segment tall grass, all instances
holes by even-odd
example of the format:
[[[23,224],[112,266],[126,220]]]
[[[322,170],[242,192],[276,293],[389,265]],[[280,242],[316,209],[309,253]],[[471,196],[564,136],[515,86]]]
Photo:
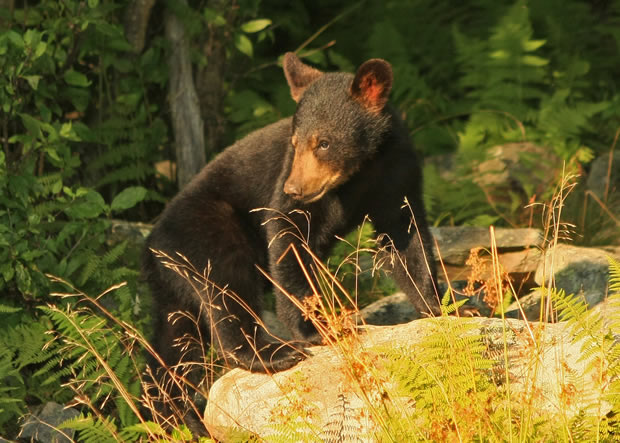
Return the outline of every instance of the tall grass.
[[[302,240],[300,247],[291,246],[286,253],[295,255],[314,293],[303,301],[296,298],[262,271],[313,323],[325,342],[338,357],[346,378],[363,403],[370,426],[360,438],[377,441],[608,441],[618,435],[620,407],[620,352],[609,328],[620,328],[620,321],[605,324],[572,298],[556,290],[551,268],[540,309],[539,322],[515,322],[505,318],[503,309],[497,309],[501,324],[499,330],[485,329],[478,320],[449,318],[450,311],[458,316],[464,309],[457,309],[453,288],[441,295],[443,316],[426,319],[428,335],[420,342],[411,345],[363,347],[365,326],[357,307],[357,294],[350,294],[341,282],[337,267],[334,273]],[[74,289],[56,296],[76,298],[75,308],[61,309],[51,305],[57,327],[54,339],[63,341],[71,368],[68,385],[75,391],[75,403],[86,406],[92,413],[65,424],[81,431],[80,438],[86,441],[101,441],[102,435],[114,440],[134,441],[140,439],[167,441],[190,439],[204,431],[203,402],[211,383],[225,371],[228,363],[212,353],[215,337],[179,337],[177,345],[202,357],[177,367],[167,367],[136,328],[117,319],[97,298]],[[286,391],[299,393],[298,402],[287,403],[286,420],[274,415],[274,433],[260,436],[268,441],[317,440],[324,439],[308,404],[303,401],[304,381],[292,377]],[[566,198],[575,185],[575,177],[569,176],[564,177],[551,202],[540,206],[546,224],[544,247],[552,249],[575,228],[560,221]],[[558,306],[561,320],[567,320],[566,330],[582,345],[583,360],[587,362],[586,373],[579,374],[567,366],[563,346],[552,346],[553,337],[546,333],[546,322],[558,320]],[[180,255],[173,257],[159,252],[163,264],[191,282],[199,292],[237,296],[209,281],[208,270],[198,271]],[[516,293],[500,264],[493,232],[490,228],[492,275],[486,286],[496,292],[496,306],[505,306],[504,296]],[[540,409],[548,393],[541,392],[541,378],[546,377],[551,365],[560,375],[555,410]],[[593,408],[576,398],[584,381],[594,376],[596,392],[590,392]],[[144,349],[164,370],[154,375],[142,362],[138,349]],[[389,249],[374,249],[375,272],[384,261],[397,259]],[[617,265],[612,277],[612,302],[620,305],[620,269]],[[198,329],[199,316],[208,315],[208,300],[197,317],[181,311],[170,318],[172,322],[180,316],[193,319]],[[371,250],[365,245],[345,258],[359,271],[358,252]],[[124,357],[131,363],[119,375],[118,366]],[[136,381],[141,387],[139,396],[127,386]],[[251,438],[243,433],[229,436],[234,441]],[[261,328],[269,329],[255,312],[254,319]],[[120,417],[117,399],[122,399],[125,417]],[[311,257],[311,267],[304,264],[301,254]],[[342,399],[346,419],[347,398]],[[189,375],[198,368],[201,376]]]

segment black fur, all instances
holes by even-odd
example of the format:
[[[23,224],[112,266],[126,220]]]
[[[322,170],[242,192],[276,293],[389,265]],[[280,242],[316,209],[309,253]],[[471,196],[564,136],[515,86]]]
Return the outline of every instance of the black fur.
[[[256,265],[266,270],[289,292],[300,299],[312,293],[299,265],[290,253],[278,261],[290,244],[299,242],[291,235],[278,236],[292,227],[280,219],[262,225],[275,214],[269,211],[251,211],[256,208],[272,208],[285,214],[299,208],[310,214],[309,247],[322,259],[329,252],[337,235],[344,235],[361,223],[365,215],[369,215],[378,232],[389,235],[406,267],[394,260],[393,277],[418,310],[438,314],[431,241],[423,207],[421,170],[403,122],[385,102],[392,82],[390,65],[381,60],[372,60],[361,66],[357,76],[341,73],[323,74],[303,64],[293,54],[286,54],[284,65],[293,96],[300,101],[295,115],[254,132],[228,148],[210,163],[170,202],[147,240],[143,268],[154,295],[156,322],[154,347],[169,366],[181,361],[181,352],[172,342],[184,333],[195,334],[195,328],[187,321],[172,324],[166,319],[169,313],[185,309],[201,317],[202,340],[212,339],[227,362],[255,371],[279,371],[289,368],[303,358],[302,348],[275,345],[258,329],[253,317],[240,304],[221,294],[208,301],[205,291],[197,290],[184,279],[163,266],[150,252],[150,248],[163,251],[173,257],[178,250],[200,271],[211,265],[209,279],[220,287],[233,292],[259,315],[267,281],[257,270]],[[294,181],[291,175],[296,148],[299,153],[309,152],[321,167],[333,172],[333,181],[323,186],[325,193],[316,201],[303,203],[304,169]],[[297,340],[307,343],[320,343],[315,329],[287,297],[278,292],[275,297],[278,316]],[[291,218],[306,236],[308,223],[301,214],[291,214]],[[411,215],[408,209],[400,209],[406,196],[413,210],[418,230],[410,226]],[[259,360],[247,337],[254,338],[260,354]],[[294,133],[297,146],[293,147],[290,139]],[[285,193],[285,184],[295,182]]]

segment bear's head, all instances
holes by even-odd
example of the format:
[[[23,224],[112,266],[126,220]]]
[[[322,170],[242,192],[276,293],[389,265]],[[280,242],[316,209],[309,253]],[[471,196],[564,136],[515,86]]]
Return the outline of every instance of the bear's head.
[[[284,185],[284,193],[303,203],[311,203],[319,200],[328,192],[346,181],[368,160],[374,155],[390,125],[390,114],[385,110],[393,79],[391,65],[382,59],[372,59],[361,65],[355,75],[344,73],[324,73],[301,62],[295,54],[287,53],[283,59],[284,72],[293,98],[298,104],[293,120],[291,139],[291,148],[295,150],[290,175]]]

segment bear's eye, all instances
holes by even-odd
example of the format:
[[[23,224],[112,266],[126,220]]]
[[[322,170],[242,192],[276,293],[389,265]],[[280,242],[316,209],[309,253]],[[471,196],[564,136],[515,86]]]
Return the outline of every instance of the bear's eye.
[[[318,143],[318,147],[323,150],[327,150],[329,147],[329,142],[325,141],[326,140],[322,140]]]

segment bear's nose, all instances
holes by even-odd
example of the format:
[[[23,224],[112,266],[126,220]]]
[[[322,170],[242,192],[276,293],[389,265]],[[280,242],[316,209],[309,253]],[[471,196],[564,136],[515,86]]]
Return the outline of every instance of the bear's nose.
[[[291,182],[287,181],[284,186],[284,192],[289,195],[294,199],[298,199],[302,196],[302,192],[299,185]]]

